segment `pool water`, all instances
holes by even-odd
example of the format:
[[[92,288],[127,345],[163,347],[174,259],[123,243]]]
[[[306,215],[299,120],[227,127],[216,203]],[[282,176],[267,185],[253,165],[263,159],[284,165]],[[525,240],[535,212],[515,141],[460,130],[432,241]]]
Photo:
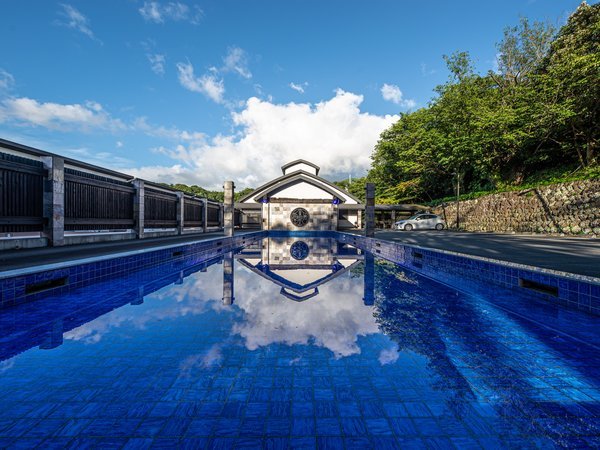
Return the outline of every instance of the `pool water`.
[[[228,448],[580,448],[600,446],[600,341],[596,339],[597,318],[574,312],[564,321],[544,304],[504,290],[481,286],[481,294],[465,294],[330,238],[271,238],[190,268],[175,262],[150,268],[9,309],[0,312],[0,448],[147,448],[151,447]]]

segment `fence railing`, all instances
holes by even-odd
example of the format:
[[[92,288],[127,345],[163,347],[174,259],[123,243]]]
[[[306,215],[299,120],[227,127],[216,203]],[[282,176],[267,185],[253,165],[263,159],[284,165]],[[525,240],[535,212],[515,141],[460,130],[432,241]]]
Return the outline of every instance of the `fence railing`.
[[[37,192],[42,193],[44,179],[46,172],[41,162],[30,160],[13,155],[0,153],[0,232],[11,231],[41,231],[43,226],[43,206],[42,195],[27,198],[26,192]]]
[[[98,232],[133,230],[136,238],[145,238],[145,232],[168,229],[170,234],[181,234],[192,229],[205,232],[209,229],[223,228],[223,204],[187,194],[156,183],[134,178],[129,175],[95,166],[8,141],[0,139],[0,239],[6,233],[39,233],[48,240],[48,245],[56,246],[65,244],[65,232],[91,231],[99,234],[97,241],[103,240]]]

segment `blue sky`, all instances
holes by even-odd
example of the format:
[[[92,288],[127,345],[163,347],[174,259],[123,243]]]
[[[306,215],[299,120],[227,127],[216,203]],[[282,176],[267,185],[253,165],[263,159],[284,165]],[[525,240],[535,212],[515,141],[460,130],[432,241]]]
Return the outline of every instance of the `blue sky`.
[[[462,49],[470,52],[480,73],[495,68],[496,45],[505,27],[517,24],[521,16],[562,25],[580,0],[427,1],[360,1],[348,0],[176,1],[112,0],[96,1],[4,0],[0,4],[0,133],[1,137],[156,181],[194,183],[217,189],[226,178],[236,180],[238,187],[255,186],[278,174],[279,167],[290,159],[307,158],[323,167],[322,174],[331,179],[365,175],[372,151],[380,132],[396,120],[399,113],[427,105],[434,87],[448,79],[442,56]]]

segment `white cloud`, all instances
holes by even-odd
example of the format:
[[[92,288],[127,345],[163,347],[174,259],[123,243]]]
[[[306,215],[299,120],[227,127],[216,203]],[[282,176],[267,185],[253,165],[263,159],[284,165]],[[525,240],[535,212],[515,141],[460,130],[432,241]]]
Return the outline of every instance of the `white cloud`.
[[[195,25],[199,23],[203,15],[203,12],[196,4],[191,7],[184,3],[178,2],[169,2],[165,3],[156,1],[145,1],[143,6],[139,10],[140,13],[146,21],[156,23],[163,23],[167,21],[173,21],[177,22],[182,21],[188,22]]]
[[[134,168],[123,168],[123,171],[135,177],[153,181],[157,181],[171,184],[175,184],[179,183],[191,185],[198,184],[199,177],[195,170],[180,164],[175,164],[170,166],[162,166],[158,165],[152,166],[145,166]],[[219,188],[222,189],[222,182]]]
[[[98,166],[110,168],[118,170],[126,167],[130,167],[133,162],[132,160],[115,154],[113,153],[104,151],[96,152],[84,147],[80,148],[66,148],[62,147],[60,152],[75,159],[85,160],[87,162]]]
[[[0,122],[6,122],[10,121],[21,125],[40,126],[56,130],[74,130],[89,131],[93,129],[100,129],[112,131],[123,130],[127,128],[123,122],[110,116],[99,103],[90,101],[83,104],[61,104],[50,102],[41,103],[34,99],[22,97],[20,98],[8,98],[0,103]]]
[[[151,65],[151,68],[154,73],[158,75],[164,75],[165,71],[166,57],[162,54],[152,54],[150,53],[146,55]]]
[[[124,145],[122,141],[116,141],[116,147],[118,148],[122,148]]]
[[[294,90],[300,93],[300,94],[304,94],[305,90],[304,88],[308,86],[308,83],[306,82],[298,84],[294,83],[295,82],[290,82],[289,87]]]
[[[401,105],[402,107],[409,108],[413,108],[416,104],[415,100],[409,99],[404,99],[403,94],[399,87],[395,85],[384,84],[381,89],[381,93],[384,100],[389,101],[395,104]]]
[[[204,141],[206,137],[205,133],[197,132],[191,132],[174,127],[166,127],[148,123],[147,118],[145,117],[138,117],[133,122],[131,127],[133,130],[140,131],[149,136],[179,141],[192,142]]]
[[[13,75],[1,68],[0,69],[0,90],[7,90],[11,89],[14,84],[15,81]]]
[[[151,180],[168,182],[172,180],[202,185],[207,188],[220,188],[224,179],[234,179],[238,188],[255,187],[271,179],[281,175],[280,165],[299,158],[307,159],[321,166],[321,173],[332,179],[348,177],[348,173],[361,176],[370,166],[370,156],[381,132],[399,119],[397,115],[380,116],[362,112],[359,108],[363,100],[362,96],[338,89],[331,99],[314,104],[298,103],[278,104],[252,97],[246,103],[243,111],[231,113],[236,130],[230,135],[218,135],[208,140],[202,135],[171,150],[165,149],[160,151],[174,158],[175,164],[169,167],[161,166],[140,167],[126,170],[137,176]],[[187,76],[193,84],[196,79],[192,76]]]
[[[224,100],[225,87],[222,75],[228,73],[236,73],[242,77],[248,79],[252,78],[252,74],[248,68],[247,56],[244,50],[238,47],[231,47],[223,59],[224,64],[221,68],[214,67],[210,67],[206,73],[199,77],[195,75],[193,66],[189,61],[177,63],[178,76],[180,84],[185,88],[191,91],[201,93],[217,103],[225,105],[230,108],[235,107],[235,102],[228,102]],[[243,107],[243,102],[238,102],[238,107]],[[255,90],[258,86],[260,92],[261,86],[254,84]]]
[[[381,350],[380,354],[378,358],[379,361],[381,365],[393,364],[394,363],[399,359],[399,353],[397,348],[393,346],[393,348]]]
[[[67,4],[60,4],[62,11],[59,11],[59,15],[63,17],[66,20],[63,22],[59,22],[59,24],[78,31],[92,39],[97,41],[101,43],[100,39],[97,39],[90,27],[88,18],[84,15],[78,10],[71,5]]]
[[[223,58],[224,64],[222,71],[227,72],[233,72],[238,74],[244,78],[248,79],[252,77],[252,75],[247,66],[248,65],[246,52],[242,49],[238,47],[232,47],[228,49],[227,55]]]
[[[178,77],[180,84],[185,88],[193,92],[198,92],[203,94],[217,103],[223,103],[224,99],[225,87],[222,79],[218,79],[214,70],[199,77],[194,74],[194,69],[191,63],[177,63]]]
[[[289,345],[306,345],[310,344],[330,350],[336,358],[360,354],[359,337],[379,333],[378,325],[373,315],[373,307],[364,305],[362,298],[362,280],[345,277],[341,277],[319,286],[319,296],[304,302],[298,303],[283,298],[280,293],[280,287],[269,280],[258,278],[257,275],[244,268],[235,272],[235,290],[244,294],[236,296],[235,305],[244,311],[244,320],[235,323],[232,331],[241,336],[247,349],[251,351],[277,343]]]
[[[15,359],[13,358],[10,359],[2,361],[0,361],[0,374],[5,372],[8,371],[14,367],[15,363]]]
[[[421,63],[421,74],[424,76],[428,76],[432,75],[436,73],[436,70],[434,69],[429,69],[426,63]]]
[[[240,344],[251,350],[277,343],[288,345],[313,345],[328,349],[337,358],[360,354],[359,337],[380,333],[371,305],[366,307],[362,300],[362,280],[345,276],[319,286],[319,296],[300,304],[281,297],[279,286],[236,263],[235,280],[236,299],[233,306],[224,306],[221,301],[223,290],[223,265],[211,265],[205,273],[201,272],[185,279],[182,284],[169,286],[145,297],[144,306],[124,306],[64,334],[65,340],[73,340],[93,344],[101,341],[108,334],[119,328],[126,330],[145,330],[158,321],[176,320],[181,317],[200,315],[212,310],[220,314],[243,314],[243,320],[234,320],[228,339],[214,344],[199,345],[195,353],[185,356],[179,365],[180,375],[185,378],[192,376],[199,370],[222,363],[224,349]],[[289,364],[297,363],[296,359],[290,359]]]

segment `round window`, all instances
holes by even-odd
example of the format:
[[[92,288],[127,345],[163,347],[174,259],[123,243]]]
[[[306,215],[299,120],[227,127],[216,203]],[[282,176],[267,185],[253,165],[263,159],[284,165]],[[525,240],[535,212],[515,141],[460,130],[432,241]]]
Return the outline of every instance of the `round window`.
[[[298,226],[296,227],[301,227],[305,226],[308,222],[310,217],[308,211],[303,208],[296,208],[291,212],[290,219],[293,225]]]
[[[303,260],[307,258],[309,254],[309,247],[305,242],[301,241],[296,241],[291,245],[290,249],[290,253],[292,257],[296,260]]]

